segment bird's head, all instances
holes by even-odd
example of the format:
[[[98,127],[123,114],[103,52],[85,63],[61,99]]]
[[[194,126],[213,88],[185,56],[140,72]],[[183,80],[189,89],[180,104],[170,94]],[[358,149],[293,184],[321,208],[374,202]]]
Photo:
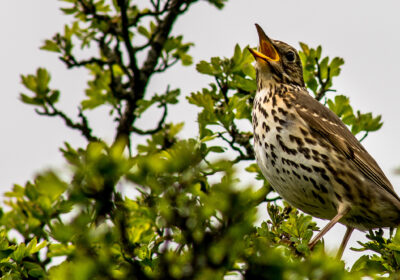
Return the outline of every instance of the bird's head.
[[[280,41],[270,39],[259,25],[257,23],[256,26],[259,38],[259,47],[258,51],[250,48],[249,49],[256,61],[257,79],[261,79],[262,83],[258,83],[258,85],[266,84],[264,82],[272,81],[299,86],[304,87],[302,67],[301,61],[296,49],[285,43]]]

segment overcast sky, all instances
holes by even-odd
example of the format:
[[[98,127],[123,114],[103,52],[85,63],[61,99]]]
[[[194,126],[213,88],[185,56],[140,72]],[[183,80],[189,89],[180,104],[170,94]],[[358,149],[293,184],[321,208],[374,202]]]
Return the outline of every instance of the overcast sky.
[[[333,1],[309,0],[302,1],[230,0],[222,12],[205,3],[198,3],[183,17],[176,22],[174,34],[183,34],[186,41],[193,41],[195,45],[191,52],[195,62],[215,56],[231,56],[235,44],[256,46],[258,41],[254,23],[260,24],[271,38],[284,41],[298,48],[298,42],[302,41],[312,46],[323,45],[324,55],[344,57],[345,63],[341,76],[333,81],[338,93],[350,96],[353,107],[364,112],[371,111],[375,114],[382,114],[384,125],[379,132],[371,133],[363,143],[388,176],[398,193],[400,193],[400,177],[393,174],[393,169],[400,165],[399,126],[400,112],[399,105],[400,97],[398,84],[400,71],[400,49],[399,18],[400,2],[394,1],[337,0]],[[20,84],[19,74],[33,73],[39,66],[45,67],[52,72],[52,86],[62,91],[61,107],[71,114],[75,114],[76,105],[83,96],[86,75],[84,71],[67,71],[54,54],[38,50],[43,41],[62,29],[70,19],[59,12],[58,7],[67,5],[62,2],[53,0],[17,0],[0,2],[0,90],[1,94],[0,111],[0,130],[2,135],[0,145],[0,191],[6,191],[15,183],[22,184],[36,173],[49,167],[60,167],[63,163],[59,148],[65,140],[77,146],[86,144],[77,132],[66,129],[61,120],[41,117],[35,114],[31,107],[21,103],[18,98],[20,92],[27,92]],[[199,76],[193,68],[185,68],[178,66],[175,70],[153,79],[148,92],[162,91],[169,85],[182,88],[182,94],[186,95],[207,85],[211,81],[208,77]],[[179,106],[170,111],[172,121],[187,120],[185,134],[193,136],[197,128],[195,124],[196,115],[191,106]],[[104,112],[93,112],[91,116],[98,134],[111,141],[113,136],[113,125],[104,118]],[[338,247],[344,231],[344,226],[336,226],[328,235],[327,242],[330,248]],[[344,258],[350,262],[358,255],[346,249]],[[360,240],[364,234],[359,232],[351,238],[350,245],[357,246],[355,240]],[[154,123],[154,119],[144,119],[141,124]]]

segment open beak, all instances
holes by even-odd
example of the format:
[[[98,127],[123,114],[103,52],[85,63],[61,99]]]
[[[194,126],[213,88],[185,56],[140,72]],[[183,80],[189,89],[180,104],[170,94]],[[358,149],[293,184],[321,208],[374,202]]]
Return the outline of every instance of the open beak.
[[[251,48],[249,48],[249,50],[252,54],[256,60],[261,59],[265,61],[269,61],[276,62],[280,60],[279,54],[278,53],[273,45],[272,41],[268,37],[263,30],[257,23],[256,25],[255,23],[259,38],[259,49],[258,51]]]

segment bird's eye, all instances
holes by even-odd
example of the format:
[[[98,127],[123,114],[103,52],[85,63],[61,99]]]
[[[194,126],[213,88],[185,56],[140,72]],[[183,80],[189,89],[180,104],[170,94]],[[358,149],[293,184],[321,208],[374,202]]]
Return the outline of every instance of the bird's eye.
[[[290,62],[293,62],[295,59],[295,53],[292,51],[290,51],[285,54],[286,59]]]

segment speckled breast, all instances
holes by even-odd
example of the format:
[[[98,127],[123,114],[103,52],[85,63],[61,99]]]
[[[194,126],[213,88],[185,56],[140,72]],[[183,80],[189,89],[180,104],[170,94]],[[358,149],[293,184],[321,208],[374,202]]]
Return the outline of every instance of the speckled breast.
[[[326,165],[327,153],[333,152],[324,147],[308,132],[307,127],[285,101],[278,93],[272,94],[266,88],[257,93],[254,103],[253,112],[254,145],[257,162],[263,174],[277,192],[292,205],[311,215],[326,219],[332,218],[337,212],[338,202],[331,185],[332,177]]]

